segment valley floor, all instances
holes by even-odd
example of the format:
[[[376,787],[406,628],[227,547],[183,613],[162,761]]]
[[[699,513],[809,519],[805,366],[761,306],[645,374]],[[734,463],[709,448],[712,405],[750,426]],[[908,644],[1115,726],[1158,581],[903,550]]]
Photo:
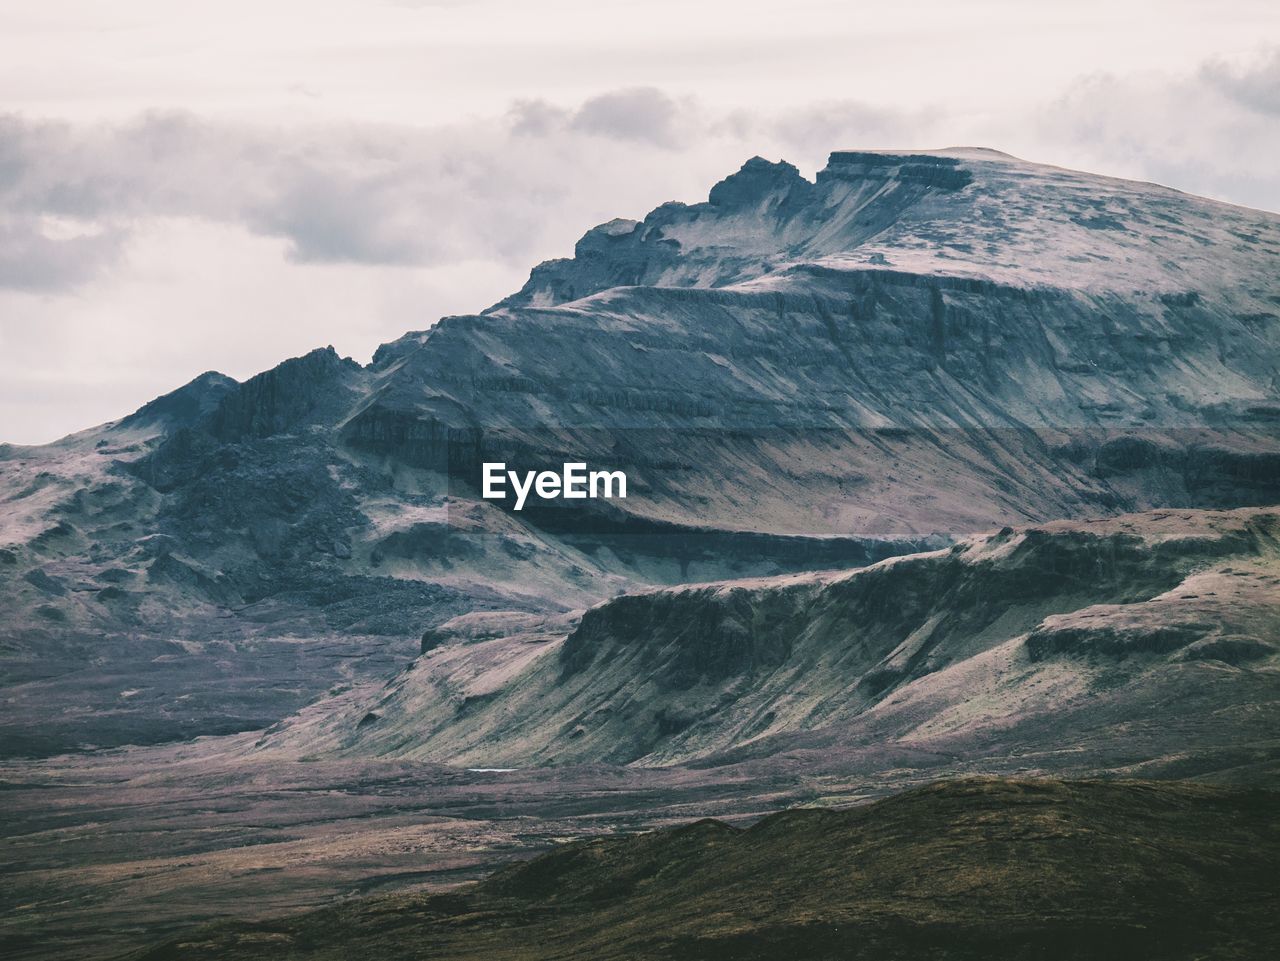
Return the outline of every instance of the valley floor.
[[[638,770],[596,767],[487,772],[400,761],[317,761],[243,758],[253,735],[9,763],[0,766],[0,944],[8,961],[54,958],[102,959],[200,923],[225,918],[263,918],[331,903],[336,898],[394,890],[439,889],[477,879],[513,858],[527,858],[563,840],[677,824],[708,815],[739,820],[814,799],[814,786],[794,777],[748,777],[741,771]]]
[[[1077,766],[1060,756],[961,757],[902,746],[871,751],[819,751],[705,767],[629,768],[598,765],[487,772],[400,760],[320,760],[252,752],[253,734],[163,746],[122,749],[33,761],[8,761],[0,769],[4,801],[0,821],[0,940],[6,959],[108,958],[188,932],[193,925],[231,920],[257,922],[369,895],[439,892],[486,876],[504,864],[539,854],[562,842],[680,825],[709,817],[740,825],[795,806],[848,807],[941,778],[989,773],[1020,777],[1041,776],[1048,771],[1080,778],[1096,771],[1082,755]],[[1241,776],[1226,755],[1210,777],[1217,782],[1275,783],[1255,762]],[[1157,776],[1184,776],[1173,759]]]
[[[1280,853],[1280,793],[1179,782],[974,778],[946,781],[840,811],[812,809],[778,813],[739,827],[708,818],[660,830],[570,843],[449,892],[411,891],[344,899],[321,909],[263,920],[284,906],[279,885],[257,884],[266,897],[246,898],[254,855],[245,848],[229,877],[242,888],[240,900],[221,900],[222,922],[175,931],[178,920],[119,931],[114,947],[142,938],[152,946],[127,955],[137,961],[328,958],[632,961],[657,958],[684,961],[985,958],[1079,961],[1105,959],[1271,959],[1280,948],[1280,889],[1274,868]],[[615,791],[590,790],[552,817],[553,800],[532,780],[496,789],[457,773],[438,772],[435,784],[416,782],[439,799],[433,809],[364,839],[366,849],[393,843],[407,864],[435,865],[435,884],[464,877],[523,846],[546,846],[566,833],[644,825],[631,806],[658,785],[620,784]],[[668,783],[665,816],[724,806],[726,785]],[[342,818],[340,802],[330,812],[333,822],[311,840],[326,842],[332,861],[341,861]],[[449,873],[448,841],[469,836],[485,854],[456,857]],[[82,941],[61,945],[79,957],[110,945]],[[208,914],[230,890],[206,892]],[[190,911],[190,886],[169,904]],[[184,863],[189,871],[203,860],[195,854]],[[154,872],[143,887],[164,886]]]

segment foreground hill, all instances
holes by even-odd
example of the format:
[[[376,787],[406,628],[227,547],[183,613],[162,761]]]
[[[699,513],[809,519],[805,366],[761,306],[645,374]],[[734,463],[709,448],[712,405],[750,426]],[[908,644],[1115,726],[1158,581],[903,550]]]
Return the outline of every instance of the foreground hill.
[[[620,597],[572,618],[553,621],[497,615],[463,617],[424,638],[424,654],[387,684],[320,701],[260,738],[260,750],[344,756],[384,756],[501,767],[590,762],[665,764],[813,753],[829,766],[842,757],[869,775],[910,764],[904,754],[946,759],[1018,756],[1033,769],[1051,771],[1176,765],[1184,774],[1274,763],[1280,743],[1280,514],[1272,508],[1226,512],[1169,511],[993,532],[940,551],[894,558],[863,569],[689,586]]]
[[[447,894],[357,900],[281,921],[210,928],[133,956],[138,961],[277,958],[486,959],[651,959],[856,959],[985,958],[1032,959],[1264,959],[1280,951],[1280,893],[1274,870],[1280,855],[1280,801],[1274,793],[1228,791],[1180,783],[1016,781],[983,779],[939,784],[848,811],[799,810],[773,815],[743,831],[712,820],[650,834],[576,843]]]

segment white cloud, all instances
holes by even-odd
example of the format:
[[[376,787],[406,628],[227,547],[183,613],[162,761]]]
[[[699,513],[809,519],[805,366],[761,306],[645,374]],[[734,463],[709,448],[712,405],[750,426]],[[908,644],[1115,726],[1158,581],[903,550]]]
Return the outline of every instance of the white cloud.
[[[1099,74],[1078,80],[1065,94],[1047,105],[1022,137],[1028,148],[1057,163],[1168,184],[1183,190],[1262,209],[1280,210],[1280,169],[1273,159],[1280,154],[1280,49],[1229,62],[1217,58],[1188,73],[1177,75],[1152,74],[1136,75]]]
[[[190,217],[284,240],[290,262],[438,267],[484,259],[525,270],[538,260],[565,252],[585,228],[620,212],[637,216],[667,199],[701,200],[710,186],[754,153],[793,153],[812,170],[832,144],[911,135],[913,123],[886,112],[839,103],[779,117],[714,111],[691,98],[676,99],[652,87],[604,93],[570,109],[538,100],[517,102],[505,116],[438,128],[367,124],[273,126],[220,122],[180,113],[152,113],[127,123],[82,125],[0,117],[0,208],[8,213],[0,226],[0,286],[57,291],[92,283],[121,253],[123,240],[153,218]],[[48,216],[95,223],[98,234],[53,241],[41,228]]]

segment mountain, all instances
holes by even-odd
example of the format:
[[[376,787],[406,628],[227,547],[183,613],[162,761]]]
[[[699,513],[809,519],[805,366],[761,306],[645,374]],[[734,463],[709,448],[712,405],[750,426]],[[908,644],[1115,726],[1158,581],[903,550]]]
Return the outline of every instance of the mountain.
[[[154,949],[150,957],[474,955],[596,957],[850,957],[1032,956],[1259,957],[1274,954],[1274,798],[1235,790],[1277,784],[1280,653],[1280,216],[972,149],[909,153],[838,151],[812,182],[788,165],[753,159],[696,205],[672,204],[588,231],[570,258],[538,265],[522,289],[480,314],[451,317],[382,346],[365,366],[322,347],[240,382],[211,371],[121,419],[37,448],[0,445],[0,776],[9,803],[0,820],[12,856],[4,931],[22,957],[101,956],[200,918],[250,919]],[[273,923],[260,918],[364,892],[465,880],[560,841],[717,815],[741,822],[798,803],[846,806],[931,780],[973,774],[1018,778],[948,786],[837,814],[795,813],[744,831],[715,824],[567,848],[453,894],[359,900]],[[577,462],[628,476],[626,498],[503,502],[481,497],[481,464],[500,461],[521,473]],[[1027,782],[1042,776],[1183,779],[1233,785]]]
[[[713,819],[646,834],[575,843],[498,873],[486,881],[444,893],[360,899],[270,923],[228,923],[199,930],[131,956],[139,961],[276,958],[566,959],[797,959],[1033,958],[1054,961],[1073,959],[1262,959],[1280,950],[1274,865],[1279,852],[1276,793],[1229,791],[1175,782],[1070,782],[981,779],[938,784],[849,811],[795,810],[768,817],[744,830]]]
[[[294,754],[408,758],[468,766],[526,767],[545,764],[725,764],[749,758],[819,756],[825,769],[843,765],[873,777],[880,768],[918,765],[888,758],[914,753],[971,765],[982,758],[1014,756],[1033,770],[1128,770],[1134,765],[1198,775],[1252,767],[1257,777],[1275,769],[1280,705],[1280,511],[1244,508],[1228,512],[1169,511],[1000,531],[960,541],[950,549],[889,559],[866,568],[671,588],[615,598],[570,619],[505,622],[500,615],[462,617],[424,639],[424,654],[390,681],[321,701],[262,735],[260,749]]]
[[[1139,184],[1026,163],[988,150],[906,154],[837,151],[812,183],[790,166],[755,159],[712,189],[706,204],[665,204],[639,222],[613,221],[587,233],[570,259],[537,266],[524,289],[479,315],[452,317],[380,348],[366,367],[321,348],[240,383],[212,373],[120,420],[43,447],[0,446],[0,649],[5,653],[4,751],[25,754],[262,728],[332,690],[364,686],[410,661],[420,635],[465,614],[506,612],[553,619],[621,594],[665,585],[849,567],[937,547],[984,529],[1169,507],[1225,509],[1277,503],[1280,486],[1280,293],[1275,276],[1280,218]],[[535,503],[518,513],[479,496],[479,464],[490,459],[533,470],[571,460],[628,472],[627,499]]]
[[[1233,506],[1268,503],[1276,491],[1280,327],[1274,265],[1280,249],[1280,219],[1157,188],[1030,164],[984,150],[945,155],[837,152],[812,184],[787,165],[755,159],[713,189],[706,204],[665,204],[640,222],[613,221],[586,234],[571,260],[541,264],[522,291],[479,316],[447,318],[429,332],[412,334],[378,351],[374,390],[345,427],[351,444],[408,462],[453,468],[471,476],[485,449],[524,452],[529,459],[595,455],[633,470],[645,495],[623,509],[651,520],[756,531],[914,537],[971,532],[986,526],[1165,506]]]

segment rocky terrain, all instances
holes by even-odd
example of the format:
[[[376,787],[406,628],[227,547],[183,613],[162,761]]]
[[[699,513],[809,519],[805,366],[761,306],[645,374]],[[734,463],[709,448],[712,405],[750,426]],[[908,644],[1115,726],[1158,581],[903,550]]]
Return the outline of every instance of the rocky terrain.
[[[696,205],[665,204],[640,221],[612,221],[586,233],[570,258],[536,266],[524,288],[480,314],[452,317],[381,347],[367,366],[322,347],[242,382],[211,372],[123,418],[37,448],[0,444],[0,757],[4,757],[7,955],[99,957],[252,902],[255,914],[312,907],[339,895],[468,879],[559,840],[714,816],[749,817],[799,803],[848,804],[941,777],[973,774],[1193,778],[1240,785],[1276,784],[1280,566],[1280,217],[1140,184],[1027,163],[990,150],[836,153],[812,182],[787,164],[752,159]],[[479,464],[494,459],[528,471],[571,460],[628,472],[626,500],[535,503],[518,513],[479,496]]]
[[[987,779],[940,784],[849,811],[799,810],[773,815],[744,830],[708,819],[673,830],[573,844],[448,894],[367,899],[265,924],[228,924],[188,934],[130,957],[140,959],[348,958],[655,959],[881,959],[958,958],[1119,959],[1264,958],[1280,949],[1280,893],[1275,882],[1278,797],[1275,793],[1219,790],[1176,783],[1014,781]]]
[[[381,348],[366,368],[322,348],[242,383],[211,372],[123,419],[41,448],[0,447],[0,569],[6,753],[25,754],[259,728],[334,687],[360,683],[406,662],[421,631],[475,610],[557,615],[645,586],[858,565],[1004,524],[1099,516],[1154,507],[1224,508],[1275,503],[1280,466],[1280,296],[1274,283],[1280,219],[1159,188],[1025,163],[988,150],[934,154],[835,153],[815,182],[758,157],[712,189],[706,204],[665,204],[640,222],[614,221],[587,233],[570,259],[539,265],[524,289],[481,315],[454,317]],[[477,464],[489,458],[542,468],[568,457],[629,472],[631,498],[510,514],[476,497]]]
[[[938,551],[895,558],[867,568],[663,589],[619,598],[578,614],[472,612],[427,631],[418,660],[387,682],[367,679],[321,699],[265,732],[0,765],[6,800],[0,932],[16,958],[109,957],[151,936],[175,936],[192,921],[264,918],[346,897],[406,888],[440,889],[565,840],[677,824],[708,815],[739,821],[796,804],[842,807],[940,778],[972,775],[1185,778],[1248,787],[1279,785],[1280,515],[1270,508],[1221,512],[1175,511],[1002,530]]]

